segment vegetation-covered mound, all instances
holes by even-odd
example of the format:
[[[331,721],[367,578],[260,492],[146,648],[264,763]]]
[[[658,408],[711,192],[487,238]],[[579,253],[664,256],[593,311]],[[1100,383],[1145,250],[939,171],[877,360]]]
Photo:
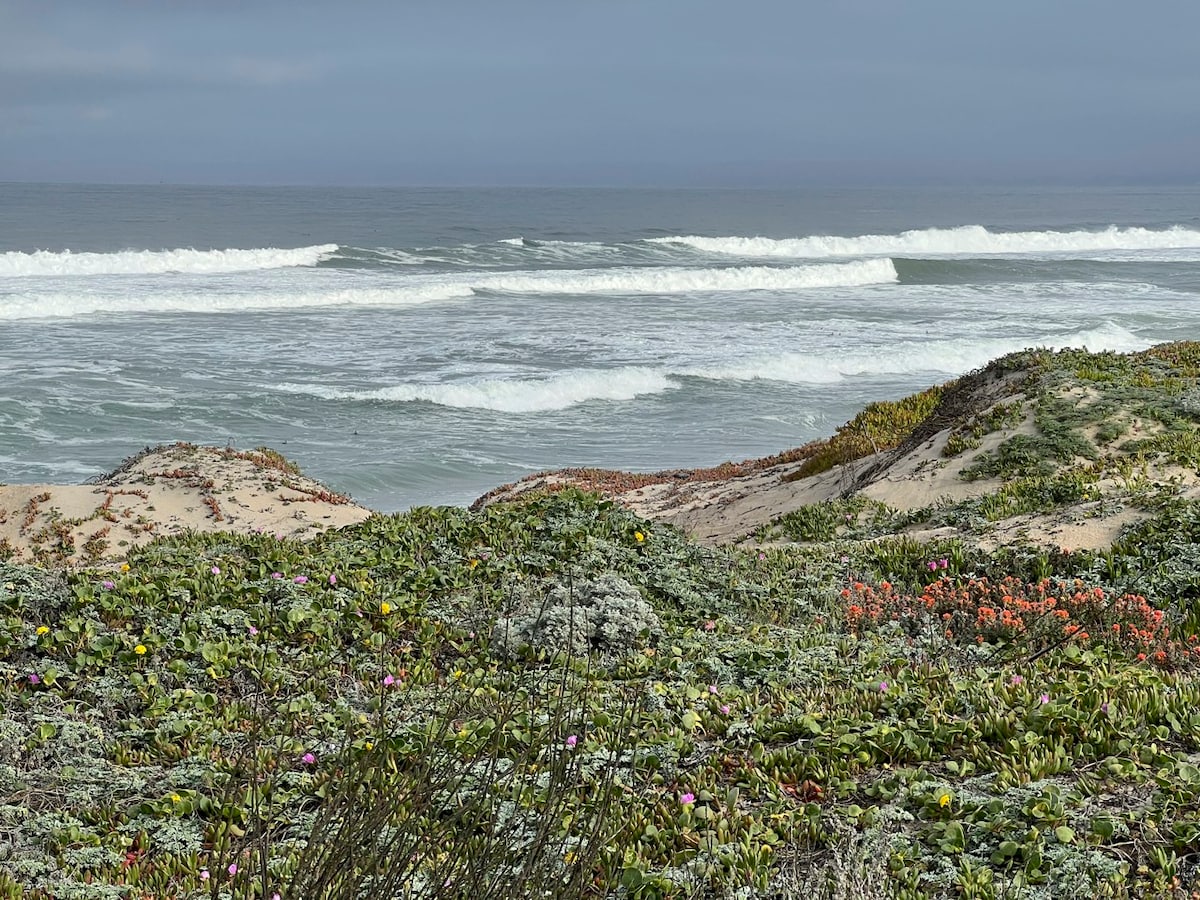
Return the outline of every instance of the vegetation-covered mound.
[[[1007,552],[988,556],[958,542],[924,544],[905,537],[744,550],[706,549],[594,496],[567,490],[523,504],[384,515],[304,543],[267,536],[198,535],[163,540],[133,552],[121,570],[56,573],[7,563],[0,573],[0,897],[627,897],[1183,897],[1194,886],[1200,833],[1200,686],[1195,675],[1196,581],[1176,548],[1193,540],[1200,521],[1193,504],[1177,500],[1111,554]]]

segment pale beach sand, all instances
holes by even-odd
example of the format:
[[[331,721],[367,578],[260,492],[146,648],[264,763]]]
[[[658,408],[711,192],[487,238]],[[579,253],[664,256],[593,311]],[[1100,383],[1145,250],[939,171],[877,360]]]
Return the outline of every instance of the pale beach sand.
[[[269,451],[243,451],[178,444],[151,449],[129,460],[113,472],[82,485],[0,485],[0,558],[8,555],[18,560],[82,564],[121,560],[131,548],[150,542],[155,537],[188,531],[249,533],[262,532],[289,538],[302,538],[364,520],[371,512],[297,472],[281,457]]]

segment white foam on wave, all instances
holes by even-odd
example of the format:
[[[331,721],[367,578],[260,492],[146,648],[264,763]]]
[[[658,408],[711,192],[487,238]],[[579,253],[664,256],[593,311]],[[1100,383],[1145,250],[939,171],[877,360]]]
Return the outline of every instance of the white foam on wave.
[[[1179,249],[1200,247],[1200,231],[1177,226],[1161,230],[1113,226],[1097,231],[1059,231],[993,232],[978,224],[959,227],[913,230],[891,235],[871,234],[851,237],[815,236],[796,238],[681,236],[649,239],[655,243],[682,245],[711,254],[753,257],[820,258],[851,256],[919,256],[991,255]]]
[[[472,293],[468,287],[436,283],[419,283],[408,287],[335,290],[316,292],[278,293],[256,293],[180,292],[145,294],[43,294],[39,293],[0,295],[0,321],[71,317],[111,313],[161,314],[166,313],[225,313],[251,310],[263,311],[344,306],[408,306],[469,297]]]
[[[74,316],[106,313],[226,312],[348,305],[399,306],[469,297],[479,291],[539,295],[562,294],[674,294],[768,290],[793,290],[896,282],[897,273],[889,258],[845,263],[787,267],[679,268],[620,268],[532,271],[498,274],[476,272],[409,276],[392,281],[390,286],[290,293],[276,290],[254,293],[187,290],[159,291],[136,294],[117,290],[70,293],[16,292],[0,296],[0,320]]]
[[[661,393],[679,386],[660,370],[642,367],[623,367],[614,369],[571,370],[542,377],[526,378],[484,378],[437,384],[407,383],[363,390],[344,390],[321,385],[286,383],[277,386],[278,390],[315,396],[323,399],[406,403],[423,401],[449,407],[485,409],[511,413],[526,413],[558,410],[586,402],[630,400],[640,396]]]
[[[1124,352],[1144,349],[1152,343],[1112,323],[1098,328],[1066,333],[1036,340],[1007,339],[901,342],[885,350],[812,353],[792,352],[754,358],[725,365],[682,367],[629,366],[612,369],[576,369],[538,377],[486,377],[439,383],[410,382],[367,389],[347,389],[308,383],[281,383],[273,389],[335,401],[403,403],[426,402],[453,408],[484,409],[509,413],[533,413],[565,409],[585,402],[630,400],[679,388],[682,376],[719,381],[769,380],[797,384],[831,384],[852,376],[945,374],[956,375],[981,367],[996,357],[1032,346],[1054,349],[1073,347]]]
[[[187,273],[206,274],[313,266],[336,252],[339,248],[335,243],[288,249],[270,248],[210,250],[181,249],[163,250],[131,250],[107,253],[62,251],[10,252],[0,253],[0,277],[16,278],[27,277]]]
[[[1153,343],[1117,325],[1110,323],[1100,327],[1034,339],[1014,339],[903,341],[876,350],[815,353],[791,352],[754,357],[731,364],[690,368],[676,374],[715,380],[770,380],[795,383],[824,384],[840,382],[848,377],[878,375],[914,375],[926,373],[960,374],[980,367],[997,357],[1034,346],[1056,349],[1085,347],[1094,352],[1105,351],[1130,352],[1145,349]]]
[[[719,268],[647,267],[519,273],[489,276],[473,280],[471,284],[475,289],[511,293],[612,294],[666,294],[766,290],[786,290],[893,283],[899,278],[890,258],[843,263],[785,267],[756,266]]]

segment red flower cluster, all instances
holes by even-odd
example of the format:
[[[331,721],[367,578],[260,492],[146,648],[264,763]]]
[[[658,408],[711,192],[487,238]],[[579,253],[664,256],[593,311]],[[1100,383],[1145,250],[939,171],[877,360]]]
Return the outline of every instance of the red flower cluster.
[[[1194,635],[1181,642],[1171,638],[1163,610],[1155,608],[1145,597],[1133,594],[1109,595],[1100,587],[1088,587],[1080,579],[1072,582],[1045,580],[1031,584],[1009,576],[996,584],[985,578],[958,581],[944,577],[926,586],[920,596],[896,592],[891,584],[883,581],[876,587],[857,581],[840,593],[846,603],[846,624],[854,634],[886,621],[898,621],[913,636],[938,628],[950,639],[981,643],[1009,643],[1020,640],[1040,645],[1069,641],[1080,643],[1104,642],[1165,666],[1200,664],[1200,648]]]

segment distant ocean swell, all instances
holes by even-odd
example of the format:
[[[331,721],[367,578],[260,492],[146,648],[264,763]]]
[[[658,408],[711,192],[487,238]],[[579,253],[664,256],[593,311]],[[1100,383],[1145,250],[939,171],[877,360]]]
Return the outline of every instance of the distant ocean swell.
[[[958,227],[912,230],[890,235],[831,236],[822,235],[792,238],[669,236],[610,243],[587,241],[578,242],[511,238],[488,243],[426,248],[361,248],[328,243],[298,248],[212,249],[137,249],[107,253],[89,252],[11,251],[0,254],[0,278],[146,274],[214,274],[296,267],[339,267],[351,263],[385,266],[447,263],[457,258],[469,263],[516,261],[523,258],[551,255],[566,260],[574,256],[601,257],[610,262],[638,255],[659,260],[685,252],[724,256],[818,259],[890,256],[943,256],[1102,253],[1109,251],[1200,250],[1200,230],[1177,225],[1162,229],[1111,226],[1102,230],[999,232],[976,224]]]

